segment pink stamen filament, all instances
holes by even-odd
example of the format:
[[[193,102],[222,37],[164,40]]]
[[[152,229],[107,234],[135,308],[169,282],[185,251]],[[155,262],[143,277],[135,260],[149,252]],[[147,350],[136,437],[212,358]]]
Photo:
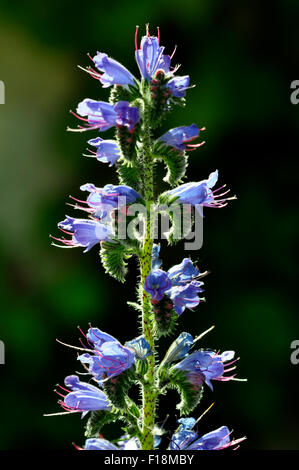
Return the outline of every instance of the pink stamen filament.
[[[177,45],[175,45],[174,49],[170,57],[171,61],[176,51],[177,47]]]
[[[138,34],[139,26],[136,26],[135,37],[135,49],[137,52],[138,48]]]

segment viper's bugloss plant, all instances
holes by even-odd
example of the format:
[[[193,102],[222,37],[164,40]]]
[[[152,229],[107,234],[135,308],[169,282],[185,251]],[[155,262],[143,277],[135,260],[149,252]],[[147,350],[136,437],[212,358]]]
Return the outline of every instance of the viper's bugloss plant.
[[[218,170],[212,172],[208,178],[197,182],[186,182],[187,152],[201,147],[204,142],[193,143],[205,129],[194,124],[177,127],[169,130],[161,136],[158,128],[175,106],[185,106],[185,95],[190,86],[189,76],[177,76],[178,67],[171,64],[174,56],[165,54],[159,36],[151,36],[148,27],[138,46],[138,27],[135,36],[137,65],[142,76],[138,79],[120,63],[101,52],[89,57],[94,65],[82,69],[101,83],[104,88],[111,87],[108,103],[88,98],[79,103],[74,114],[81,123],[73,131],[93,131],[94,135],[88,142],[90,147],[88,156],[115,167],[119,181],[118,185],[106,184],[102,189],[89,182],[79,188],[88,193],[86,199],[73,197],[73,209],[85,212],[85,218],[67,217],[57,225],[64,235],[54,238],[53,244],[64,247],[82,247],[86,253],[97,244],[100,248],[99,254],[105,271],[120,282],[125,282],[128,258],[135,257],[140,273],[135,301],[127,302],[139,315],[141,335],[122,344],[112,336],[95,327],[90,327],[80,347],[72,346],[80,352],[77,357],[84,371],[84,382],[76,374],[66,377],[64,386],[58,386],[59,402],[65,413],[81,413],[88,416],[85,432],[86,441],[81,448],[91,450],[150,450],[158,447],[165,430],[158,426],[157,405],[160,395],[165,395],[169,389],[177,389],[180,399],[177,409],[181,416],[178,429],[169,433],[164,442],[168,450],[196,450],[233,448],[245,438],[234,440],[226,425],[203,435],[194,428],[199,421],[189,416],[199,404],[206,386],[212,390],[214,381],[238,380],[232,372],[236,368],[233,351],[222,352],[218,350],[196,347],[199,341],[210,329],[194,338],[189,332],[182,332],[169,346],[164,358],[159,358],[156,349],[158,340],[165,343],[178,326],[180,315],[187,310],[191,311],[203,301],[204,279],[205,274],[188,256],[175,266],[164,266],[160,253],[161,249],[156,231],[159,220],[156,216],[167,213],[170,226],[161,234],[171,245],[188,236],[196,225],[196,214],[202,215],[203,207],[223,208],[232,197],[228,197],[224,185],[214,189],[218,179]],[[118,439],[112,443],[102,437],[103,426],[116,421],[122,423]],[[154,168],[160,162],[164,163],[166,170],[164,181],[158,184],[166,189],[158,195]],[[114,128],[114,138],[106,140],[96,134]],[[132,389],[137,386],[141,389],[141,400],[132,399]]]

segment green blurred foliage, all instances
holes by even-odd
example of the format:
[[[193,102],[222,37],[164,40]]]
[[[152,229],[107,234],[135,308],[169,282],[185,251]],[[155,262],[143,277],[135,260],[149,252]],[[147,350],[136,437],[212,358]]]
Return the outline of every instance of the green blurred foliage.
[[[201,180],[217,167],[220,171],[220,182],[226,182],[239,197],[223,211],[205,211],[204,244],[199,252],[189,254],[197,259],[200,267],[211,272],[205,281],[207,302],[193,312],[184,312],[179,329],[197,334],[215,323],[217,329],[202,341],[204,346],[236,350],[241,357],[238,366],[240,377],[248,377],[248,383],[216,384],[214,395],[206,391],[203,407],[216,399],[216,405],[201,424],[203,432],[224,424],[234,429],[236,436],[247,434],[246,449],[298,449],[298,403],[297,399],[298,369],[290,363],[290,342],[297,337],[295,236],[297,223],[295,198],[297,143],[299,111],[289,100],[291,81],[297,79],[299,45],[296,20],[299,6],[295,0],[271,2],[271,8],[260,2],[173,0],[142,2],[90,2],[86,4],[54,0],[47,4],[31,0],[17,4],[0,0],[0,78],[6,84],[6,104],[0,106],[1,206],[0,256],[2,260],[0,338],[6,345],[6,365],[0,366],[2,403],[0,445],[2,449],[36,448],[47,449],[71,449],[71,442],[82,444],[83,427],[78,415],[43,418],[43,413],[60,411],[53,389],[65,376],[78,370],[75,352],[55,342],[56,338],[69,344],[79,344],[77,325],[86,330],[90,322],[124,341],[137,334],[136,315],[126,307],[126,299],[134,300],[137,267],[131,262],[127,285],[121,285],[104,275],[95,247],[88,255],[78,250],[59,250],[50,246],[49,234],[57,235],[56,223],[74,210],[63,203],[70,202],[69,195],[80,196],[79,185],[90,181],[99,186],[117,181],[114,170],[82,156],[88,136],[64,132],[67,126],[77,125],[68,111],[86,96],[105,100],[108,93],[75,66],[88,64],[87,52],[105,51],[137,74],[134,58],[134,33],[136,24],[150,23],[152,32],[160,25],[162,43],[170,53],[179,44],[175,57],[183,74],[189,74],[196,87],[188,93],[186,110],[176,110],[162,129],[195,122],[207,128],[204,147],[190,155],[189,178]],[[184,257],[183,244],[167,250],[163,243],[162,252],[169,266]],[[169,346],[166,340],[160,347],[161,353]]]

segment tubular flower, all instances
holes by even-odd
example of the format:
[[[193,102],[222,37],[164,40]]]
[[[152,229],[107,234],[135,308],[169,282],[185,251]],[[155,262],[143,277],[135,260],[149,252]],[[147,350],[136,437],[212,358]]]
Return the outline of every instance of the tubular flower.
[[[88,143],[96,148],[96,152],[90,151],[91,155],[87,155],[96,157],[98,161],[105,163],[109,163],[110,168],[118,161],[121,156],[121,150],[116,140],[104,140],[99,137],[87,141]]]
[[[87,68],[87,71],[101,82],[104,88],[108,87],[112,85],[121,85],[128,89],[128,85],[135,86],[134,76],[121,64],[117,61],[109,57],[104,53],[98,52],[92,59],[97,69],[105,73],[100,74]]]
[[[70,130],[85,131],[89,129],[97,129],[100,131],[105,131],[114,126],[123,127],[128,128],[129,132],[133,132],[135,126],[139,120],[139,111],[137,107],[131,107],[127,101],[120,101],[113,105],[108,103],[87,98],[80,102],[77,108],[77,112],[73,114],[86,124],[83,126],[79,126],[78,129],[68,129]]]
[[[221,354],[220,355],[212,351],[198,350],[189,355],[177,364],[173,366],[173,369],[181,370],[186,372],[186,377],[193,385],[197,387],[201,386],[205,382],[213,391],[213,386],[210,380],[227,381],[233,379],[236,375],[228,376],[223,376],[224,373],[234,370],[237,367],[224,368],[230,366],[236,362],[236,360],[232,360],[234,356],[234,351],[227,351]],[[230,361],[228,364],[224,365],[225,361]]]
[[[136,124],[138,123],[140,118],[139,111],[138,107],[130,106],[128,101],[120,101],[115,104],[114,108],[116,112],[116,125],[119,127],[124,127],[128,128],[129,132],[132,133],[135,129]]]
[[[182,314],[185,308],[192,309],[198,305],[202,299],[198,298],[198,294],[203,292],[202,286],[204,282],[198,281],[192,281],[184,285],[180,285],[174,286],[168,291],[166,293],[169,297],[173,303],[174,308],[178,315]]]
[[[148,342],[143,335],[138,337],[132,340],[125,343],[125,346],[133,350],[135,354],[137,359],[141,360],[145,360],[148,356],[152,354],[152,351]]]
[[[163,361],[164,364],[175,362],[182,359],[187,356],[191,347],[193,344],[194,340],[191,334],[184,332],[183,331],[178,337],[171,345],[166,353],[165,357]]]
[[[91,343],[94,352],[93,354],[85,353],[79,356],[78,359],[81,363],[89,365],[89,371],[97,380],[101,381],[107,378],[115,377],[131,367],[135,361],[135,353],[127,347],[121,345],[119,341],[96,328],[90,328],[86,336],[89,343]]]
[[[69,389],[59,386],[61,389],[68,392],[66,396],[63,396],[60,392],[56,392],[65,399],[59,402],[64,409],[70,412],[82,412],[82,417],[84,417],[89,411],[110,410],[106,396],[99,388],[88,383],[81,383],[77,375],[73,375],[66,377],[65,384]]]
[[[174,147],[181,151],[188,150],[193,150],[203,145],[204,142],[197,144],[190,144],[188,143],[196,139],[199,135],[201,130],[204,130],[204,128],[200,129],[194,124],[188,126],[182,126],[175,128],[171,129],[160,137],[158,140],[169,146]]]
[[[169,450],[222,450],[232,446],[236,446],[247,438],[243,437],[235,440],[230,437],[231,433],[227,427],[223,426],[211,432],[204,435],[198,439],[198,433],[192,430],[196,422],[195,418],[184,418],[177,421],[181,424],[178,429],[173,435],[169,446]]]
[[[52,237],[53,239],[62,243],[64,245],[56,245],[54,246],[80,247],[85,247],[84,252],[88,252],[94,245],[101,242],[110,240],[114,235],[110,226],[95,220],[83,219],[77,219],[67,216],[65,220],[58,223],[59,229],[67,235],[71,235],[71,239],[60,238]]]
[[[124,185],[118,185],[108,184],[101,188],[96,187],[94,184],[88,183],[80,187],[81,191],[86,191],[90,193],[86,201],[84,201],[73,198],[77,202],[85,204],[87,207],[76,205],[75,208],[88,212],[94,216],[103,220],[113,209],[120,208],[132,203],[141,198],[140,194],[128,186]]]
[[[225,187],[225,185],[213,191],[211,190],[217,182],[218,178],[218,169],[216,171],[210,174],[208,179],[200,182],[192,182],[184,184],[173,189],[167,192],[168,195],[173,196],[181,203],[194,205],[201,206],[221,208],[226,206],[229,200],[235,199],[235,197],[225,198],[223,197],[230,191],[228,190],[223,192],[219,194],[218,192]]]
[[[102,438],[93,438],[87,439],[85,443],[84,450],[118,450],[116,451],[123,450],[140,450],[141,448],[140,444],[137,438],[133,437],[133,438],[118,441],[117,446],[106,440]]]
[[[142,77],[146,79],[149,83],[155,74],[157,70],[162,70],[166,73],[169,73],[170,69],[170,64],[171,60],[170,56],[163,54],[164,50],[164,47],[160,47],[158,37],[152,36],[143,36],[140,43],[140,47],[138,50],[137,43],[137,29],[136,31],[136,60]]]
[[[189,85],[190,81],[190,77],[186,75],[187,76],[180,76],[174,77],[169,80],[166,85],[172,96],[179,98],[185,97],[185,93],[188,88],[190,88]]]
[[[162,264],[162,260],[159,258],[160,250],[160,244],[153,244],[152,253],[152,269],[158,269],[160,268]]]
[[[146,291],[151,294],[154,302],[162,300],[164,294],[170,299],[174,309],[179,316],[186,308],[191,309],[198,305],[201,300],[197,294],[203,292],[203,282],[195,279],[207,273],[200,274],[199,270],[195,267],[189,258],[185,258],[179,265],[175,265],[166,272],[160,269],[153,269],[147,278],[146,278],[144,287]]]
[[[173,285],[183,285],[186,283],[191,281],[200,276],[200,272],[193,264],[190,258],[184,258],[180,264],[174,266],[167,271],[167,275],[171,280]]]
[[[171,282],[167,275],[163,270],[159,269],[154,269],[147,277],[145,280],[144,288],[146,292],[152,295],[153,300],[158,301],[162,299],[165,293],[171,286]]]

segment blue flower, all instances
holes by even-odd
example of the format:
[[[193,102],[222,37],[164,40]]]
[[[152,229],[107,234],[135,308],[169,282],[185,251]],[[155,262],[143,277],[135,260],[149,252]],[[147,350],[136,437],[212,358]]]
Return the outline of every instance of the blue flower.
[[[118,450],[116,451],[125,450],[140,450],[141,448],[140,444],[137,438],[134,437],[130,439],[119,440],[117,446],[106,440],[102,438],[93,438],[87,439],[85,443],[84,450]]]
[[[89,144],[97,148],[95,155],[98,161],[105,163],[109,163],[109,166],[112,166],[118,161],[121,156],[121,150],[116,140],[104,140],[99,137],[87,141]],[[90,153],[93,154],[93,152]]]
[[[97,188],[94,184],[88,183],[80,187],[81,191],[86,191],[90,193],[86,201],[76,200],[79,202],[88,205],[89,209],[78,205],[74,206],[78,209],[84,210],[91,213],[94,217],[101,218],[103,221],[107,215],[114,209],[126,206],[135,202],[141,198],[140,194],[128,186],[124,185],[120,185],[118,186],[110,184],[105,185],[103,188]]]
[[[188,430],[192,430],[196,423],[196,419],[191,417],[187,418],[181,418],[176,422],[180,423],[180,428],[183,429]]]
[[[90,438],[85,441],[84,451],[85,450],[119,450],[119,448],[110,442],[102,438]]]
[[[176,97],[181,98],[185,96],[185,91],[189,88],[189,84],[190,80],[189,76],[179,76],[171,78],[168,82],[166,86],[170,91],[172,95],[172,96]]]
[[[181,151],[187,150],[191,148],[195,148],[201,146],[203,143],[192,145],[188,143],[192,141],[199,137],[200,129],[194,124],[193,124],[189,126],[182,126],[171,129],[161,136],[158,140],[169,146],[174,147]]]
[[[80,127],[81,131],[89,129],[99,129],[100,131],[104,131],[116,125],[116,112],[113,105],[102,101],[98,101],[91,99],[87,98],[80,102],[77,108],[77,117],[84,122],[86,127]]]
[[[173,285],[183,285],[193,280],[200,275],[199,271],[193,264],[190,258],[184,258],[180,264],[174,266],[167,271],[167,275],[171,280]]]
[[[196,422],[195,418],[184,418],[177,421],[181,424],[178,429],[173,435],[169,446],[169,450],[220,450],[225,449],[231,446],[237,446],[238,444],[246,439],[245,437],[234,440],[230,438],[231,433],[227,427],[223,426],[211,432],[204,435],[198,439],[198,433],[192,430]]]
[[[162,264],[162,260],[159,258],[160,250],[160,244],[153,244],[152,253],[152,270],[160,268]]]
[[[163,270],[159,269],[154,269],[147,277],[145,280],[144,288],[146,292],[152,295],[153,300],[158,301],[162,299],[164,295],[164,292],[168,290],[171,286],[171,282],[167,275]]]
[[[166,293],[172,301],[174,308],[179,316],[185,309],[185,308],[192,309],[198,305],[202,299],[198,298],[198,294],[203,292],[202,286],[204,282],[198,281],[192,281],[184,285],[175,285],[168,291]]]
[[[106,410],[110,410],[109,404],[105,394],[97,387],[87,383],[80,382],[79,378],[75,375],[73,375],[66,377],[65,384],[70,390],[70,391],[61,387],[60,388],[69,392],[60,403],[63,408],[68,411],[73,412],[82,412],[82,418],[90,411]],[[61,395],[62,397],[61,393],[57,392]]]
[[[136,124],[139,122],[140,118],[139,111],[138,107],[134,107],[129,105],[131,104],[127,101],[120,101],[115,104],[114,108],[117,114],[116,121],[116,125],[119,126],[123,127],[127,127],[130,133],[131,132],[132,133],[135,129]]]
[[[179,265],[175,265],[166,272],[160,269],[153,269],[148,277],[146,278],[144,287],[146,292],[150,293],[153,299],[153,303],[160,301],[164,297],[164,293],[172,301],[173,307],[177,314],[179,315],[187,308],[191,309],[198,305],[201,300],[197,294],[203,292],[203,282],[195,280],[200,274],[199,270],[193,266],[192,260],[185,258]]]
[[[196,387],[200,387],[205,382],[213,391],[213,387],[211,380],[227,381],[233,379],[235,376],[224,376],[223,373],[236,369],[233,367],[225,370],[224,362],[229,361],[234,357],[234,351],[227,351],[219,355],[212,351],[198,350],[189,355],[177,364],[172,367],[175,369],[185,371],[187,379]],[[227,363],[226,367],[232,365],[235,361]]]
[[[77,219],[67,216],[65,220],[58,223],[58,227],[65,233],[72,236],[71,239],[51,237],[55,240],[60,242],[68,247],[86,247],[85,252],[89,251],[94,245],[102,241],[106,241],[110,240],[113,235],[112,228],[108,225],[95,220],[83,219]],[[60,245],[54,245],[57,246],[62,246]]]
[[[194,340],[191,334],[184,332],[178,336],[178,337],[171,345],[166,353],[163,363],[165,364],[177,361],[183,359],[188,353],[190,349],[193,344]]]
[[[145,360],[148,356],[152,354],[152,351],[149,344],[143,335],[138,337],[132,340],[125,343],[125,346],[133,350],[135,354],[137,359],[141,360]]]
[[[120,342],[111,336],[106,334],[95,328],[90,328],[86,336],[89,342],[93,344],[94,354],[84,353],[77,358],[83,363],[89,365],[89,371],[97,380],[101,381],[107,378],[115,377],[131,367],[135,361],[135,353],[130,349],[128,347],[122,346]]]
[[[146,79],[149,83],[157,70],[162,70],[166,73],[169,73],[171,60],[170,56],[163,54],[164,50],[164,47],[160,47],[158,38],[154,36],[147,36],[143,36],[141,42],[139,50],[136,43],[136,60],[142,77]]]
[[[129,85],[135,86],[134,76],[121,64],[115,60],[109,57],[104,53],[98,52],[92,59],[94,63],[99,70],[104,73],[98,77],[102,84],[104,88],[108,87],[112,85],[120,85],[125,86],[127,89]]]
[[[217,182],[218,178],[218,170],[210,174],[208,179],[198,182],[192,182],[184,184],[173,189],[165,193],[172,196],[182,204],[189,204],[199,206],[215,207],[219,208],[227,206],[227,201],[234,199],[236,197],[224,198],[224,196],[230,191],[228,190],[223,192],[219,194],[218,192],[222,189],[225,185],[218,189],[213,191],[211,190]]]
[[[100,131],[105,131],[114,126],[124,127],[128,128],[129,132],[133,132],[137,123],[139,120],[139,109],[136,107],[131,107],[127,101],[120,101],[113,105],[108,103],[87,98],[80,102],[77,108],[77,113],[72,113],[86,124],[85,126],[81,126],[77,129],[68,129],[75,131],[85,131],[89,129],[97,129]]]

